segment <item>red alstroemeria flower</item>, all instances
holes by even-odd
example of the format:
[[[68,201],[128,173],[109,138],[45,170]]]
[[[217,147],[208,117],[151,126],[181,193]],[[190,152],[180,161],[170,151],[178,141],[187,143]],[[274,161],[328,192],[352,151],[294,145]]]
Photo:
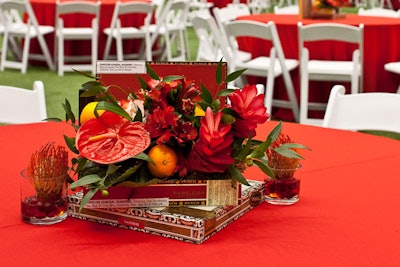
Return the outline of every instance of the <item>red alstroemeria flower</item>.
[[[194,144],[186,162],[187,169],[190,171],[196,171],[210,173],[217,172],[221,173],[225,171],[229,165],[234,163],[232,156],[231,158],[233,137],[231,133],[231,124],[224,124],[221,122],[222,114],[220,111],[213,115],[211,108],[207,108],[205,116],[200,119],[201,125],[199,135],[199,140]]]
[[[255,131],[257,124],[261,124],[268,120],[269,116],[266,108],[264,105],[264,94],[257,95],[257,89],[255,85],[247,85],[240,90],[237,90],[229,96],[231,103],[231,107],[239,116],[233,125],[234,133],[235,137],[247,138],[250,134],[253,136],[255,135]]]
[[[178,120],[178,116],[176,115],[172,106],[167,106],[164,110],[159,107],[154,110],[153,113],[147,116],[147,120],[145,125],[145,129],[150,132],[151,138],[157,138],[158,143],[168,142],[171,136],[172,136],[171,132],[171,128],[176,127]]]
[[[174,127],[175,137],[178,143],[183,143],[187,141],[191,141],[196,139],[198,135],[198,133],[197,128],[193,126],[191,122],[186,122],[178,121],[178,123],[177,127]]]
[[[149,134],[144,128],[143,122],[132,122],[114,113],[106,111],[98,118],[94,118],[89,120],[80,127],[76,135],[76,146],[81,156],[88,159],[101,164],[109,164],[124,161],[144,151],[149,145],[151,141]]]

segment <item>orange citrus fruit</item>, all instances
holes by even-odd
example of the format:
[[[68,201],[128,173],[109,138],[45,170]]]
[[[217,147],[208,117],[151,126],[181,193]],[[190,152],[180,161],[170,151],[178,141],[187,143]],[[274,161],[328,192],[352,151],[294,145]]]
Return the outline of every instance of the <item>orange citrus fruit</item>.
[[[83,109],[80,115],[80,124],[83,124],[90,119],[94,118],[96,117],[94,112],[95,110],[95,108],[98,103],[97,101],[96,101],[88,103]],[[98,114],[101,115],[104,111],[105,110],[97,110]]]
[[[169,176],[173,174],[176,167],[178,161],[178,157],[175,151],[170,147],[166,145],[156,145],[150,149],[148,155],[154,162],[148,162],[148,169],[153,176],[157,178],[164,178]]]

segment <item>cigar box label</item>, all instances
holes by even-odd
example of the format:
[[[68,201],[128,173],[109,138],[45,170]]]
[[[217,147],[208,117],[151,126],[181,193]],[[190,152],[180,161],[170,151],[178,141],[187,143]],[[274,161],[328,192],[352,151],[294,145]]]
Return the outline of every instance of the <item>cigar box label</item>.
[[[145,198],[141,199],[93,199],[88,202],[85,206],[85,207],[90,208],[117,208],[140,207],[161,207],[168,206],[169,204],[169,198]]]
[[[97,61],[97,74],[145,74],[146,72],[146,68],[145,61]]]
[[[238,195],[238,188],[239,184],[237,181],[230,179],[226,180],[207,180],[207,200],[206,205],[211,206],[224,205],[222,206],[231,205],[237,205],[239,196]]]

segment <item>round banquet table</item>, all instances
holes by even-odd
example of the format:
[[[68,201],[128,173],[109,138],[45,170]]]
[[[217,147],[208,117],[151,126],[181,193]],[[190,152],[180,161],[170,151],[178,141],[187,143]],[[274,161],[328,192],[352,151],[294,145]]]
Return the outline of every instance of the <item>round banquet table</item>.
[[[98,55],[99,59],[102,59],[107,38],[107,36],[103,33],[103,29],[110,26],[116,0],[101,0],[98,47]],[[55,26],[56,4],[56,0],[30,0],[33,9],[37,18],[39,24],[44,25],[48,25]],[[89,41],[65,41],[65,55],[89,55],[91,49]],[[78,14],[64,16],[64,22],[66,27],[74,27],[81,26],[90,27],[91,23],[91,19],[84,15]],[[137,26],[143,25],[144,16],[140,15],[130,16],[126,15],[121,17],[122,26],[128,25]],[[134,40],[124,40],[124,52],[129,53],[135,51],[139,48],[140,41]],[[52,54],[54,50],[54,34],[46,36],[46,42]],[[40,46],[36,40],[32,40],[31,47],[31,51],[40,52]],[[111,55],[115,53],[115,42],[114,42],[111,49]],[[152,1],[150,0],[136,0],[139,1]],[[88,1],[96,2],[96,0],[90,0]]]
[[[158,236],[71,218],[61,223],[50,226],[35,226],[23,223],[20,218],[19,173],[26,166],[31,153],[50,140],[63,145],[63,134],[70,136],[75,132],[68,124],[51,122],[0,127],[0,154],[3,192],[0,196],[0,234],[2,241],[0,252],[0,266],[70,266],[76,264],[83,266],[279,266],[400,266],[400,219],[399,206],[400,196],[398,192],[400,185],[400,141],[359,133],[288,123],[283,123],[283,132],[290,135],[294,141],[308,146],[313,150],[304,152],[300,200],[297,204],[290,206],[275,206],[263,203],[233,222],[200,245],[193,244]],[[263,139],[277,122],[271,121],[259,127],[256,138]],[[264,180],[258,169],[250,168],[245,174],[248,179]]]
[[[398,86],[400,82],[400,76],[384,70],[384,64],[388,62],[400,61],[400,21],[399,19],[378,17],[359,16],[355,14],[347,14],[345,18],[331,20],[311,19],[303,19],[301,20],[304,25],[314,23],[332,22],[358,26],[360,23],[364,23],[364,59],[363,92],[370,92],[379,91],[386,92],[396,92]],[[243,16],[238,18],[240,20],[249,20],[262,22],[275,21],[285,55],[285,57],[298,59],[298,34],[297,24],[300,19],[297,15],[258,14],[258,15]],[[351,60],[353,45],[336,42],[333,45],[326,42],[317,42],[312,44],[305,44],[313,52],[309,55],[319,59]],[[264,41],[248,38],[243,38],[240,42],[241,49],[252,52],[253,57],[269,54],[270,44]],[[310,82],[310,99],[326,101],[329,97],[329,93],[334,83]],[[291,74],[296,89],[296,93],[299,99],[300,94],[299,89],[299,71],[295,70]],[[282,81],[278,81],[276,87],[275,91],[280,98],[287,98]],[[279,110],[276,116],[280,118],[288,120],[293,119],[291,113],[286,110]],[[349,83],[343,83],[347,88],[349,91]],[[258,80],[253,79],[252,82],[258,82]]]

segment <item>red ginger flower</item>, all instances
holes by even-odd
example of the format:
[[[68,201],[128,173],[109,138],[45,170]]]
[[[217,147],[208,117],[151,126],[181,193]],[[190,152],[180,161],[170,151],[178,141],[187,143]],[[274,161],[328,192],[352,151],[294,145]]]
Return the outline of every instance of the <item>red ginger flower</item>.
[[[255,136],[255,131],[257,124],[261,124],[268,120],[269,116],[266,108],[264,105],[264,94],[257,95],[257,89],[255,85],[247,85],[240,90],[237,90],[229,96],[231,103],[231,109],[235,111],[239,116],[233,125],[234,133],[235,137],[246,138],[250,135]]]
[[[225,172],[229,165],[234,163],[232,156],[231,158],[233,137],[231,131],[231,125],[221,123],[222,113],[220,112],[213,114],[211,108],[207,108],[205,116],[201,118],[200,123],[201,123],[199,135],[199,139],[193,146],[186,163],[187,169],[190,171],[195,171],[209,173],[219,172],[220,173]]]
[[[144,151],[149,145],[151,140],[149,134],[144,128],[142,122],[132,122],[114,113],[106,111],[98,118],[91,119],[84,123],[79,129],[76,135],[76,146],[80,153],[80,156],[101,164],[107,164],[119,162],[126,160]]]

